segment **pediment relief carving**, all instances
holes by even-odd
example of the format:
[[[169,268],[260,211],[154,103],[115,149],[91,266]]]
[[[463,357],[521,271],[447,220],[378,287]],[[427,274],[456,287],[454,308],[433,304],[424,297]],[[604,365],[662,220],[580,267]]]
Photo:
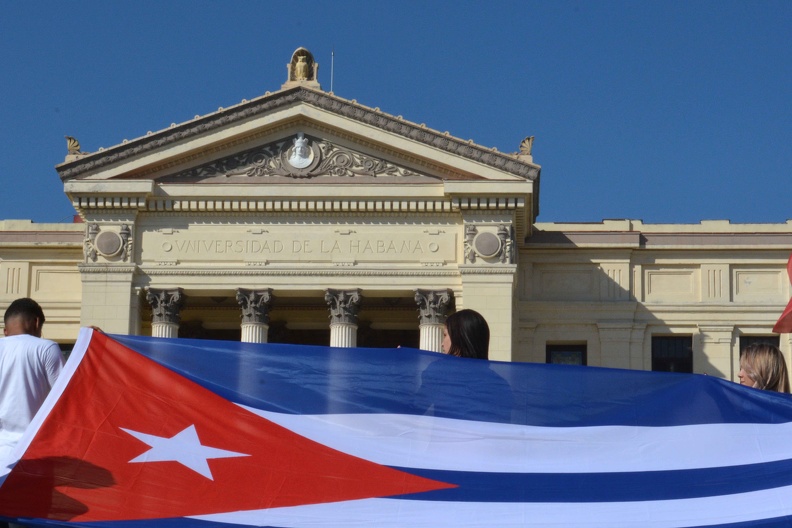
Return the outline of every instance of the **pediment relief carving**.
[[[213,162],[179,172],[159,179],[164,182],[194,182],[208,179],[227,178],[262,178],[283,177],[297,179],[307,179],[323,177],[349,178],[360,177],[432,178],[426,174],[418,173],[385,160],[300,132],[298,134],[219,159]]]

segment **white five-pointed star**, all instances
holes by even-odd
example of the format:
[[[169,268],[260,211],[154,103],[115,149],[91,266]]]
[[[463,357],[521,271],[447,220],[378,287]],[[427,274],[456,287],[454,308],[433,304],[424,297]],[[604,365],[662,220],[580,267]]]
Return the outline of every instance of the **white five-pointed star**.
[[[121,429],[134,437],[150,446],[149,450],[128,462],[133,463],[169,461],[175,461],[211,480],[214,480],[207,461],[211,459],[249,456],[251,455],[209,447],[201,444],[194,425],[191,425],[170,438],[156,436],[122,428]]]

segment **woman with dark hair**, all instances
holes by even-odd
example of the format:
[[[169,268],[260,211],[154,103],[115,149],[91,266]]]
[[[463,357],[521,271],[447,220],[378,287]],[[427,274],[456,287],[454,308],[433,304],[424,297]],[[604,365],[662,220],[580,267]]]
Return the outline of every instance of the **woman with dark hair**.
[[[439,417],[467,419],[472,411],[481,420],[510,423],[514,404],[514,397],[510,385],[497,371],[497,365],[476,361],[461,361],[454,358],[438,356],[421,372],[421,384],[417,392],[415,401],[418,412]],[[490,334],[488,325],[482,314],[466,308],[447,317],[443,335],[442,351],[449,356],[487,360]],[[486,403],[492,401],[500,402],[495,406]],[[478,398],[483,394],[488,394],[489,398]]]
[[[482,359],[488,359],[488,352],[490,333],[488,325],[483,316],[474,310],[465,309],[448,316],[443,333],[442,349],[444,353],[455,356]]]
[[[742,351],[740,359],[740,370],[738,374],[740,384],[761,389],[786,393],[790,393],[790,384],[785,361],[783,355],[777,347],[768,343],[759,343],[748,346]]]

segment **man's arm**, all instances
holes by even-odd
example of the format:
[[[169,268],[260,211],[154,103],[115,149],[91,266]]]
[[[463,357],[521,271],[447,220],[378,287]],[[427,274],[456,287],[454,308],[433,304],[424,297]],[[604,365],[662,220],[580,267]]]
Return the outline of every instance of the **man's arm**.
[[[44,360],[44,364],[50,388],[52,387],[60,374],[64,363],[63,354],[59,347],[56,343],[52,343],[46,350]]]

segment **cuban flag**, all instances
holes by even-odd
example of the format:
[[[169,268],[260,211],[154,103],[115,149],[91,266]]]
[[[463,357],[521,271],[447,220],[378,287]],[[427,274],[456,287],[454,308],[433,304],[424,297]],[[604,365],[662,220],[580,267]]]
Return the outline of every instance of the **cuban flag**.
[[[60,379],[13,453],[0,463],[0,518],[42,526],[201,528],[265,526],[272,527],[611,527],[792,526],[792,401],[789,396],[746,388],[714,377],[585,367],[491,362],[446,356],[412,349],[358,349],[115,336],[84,329]]]

